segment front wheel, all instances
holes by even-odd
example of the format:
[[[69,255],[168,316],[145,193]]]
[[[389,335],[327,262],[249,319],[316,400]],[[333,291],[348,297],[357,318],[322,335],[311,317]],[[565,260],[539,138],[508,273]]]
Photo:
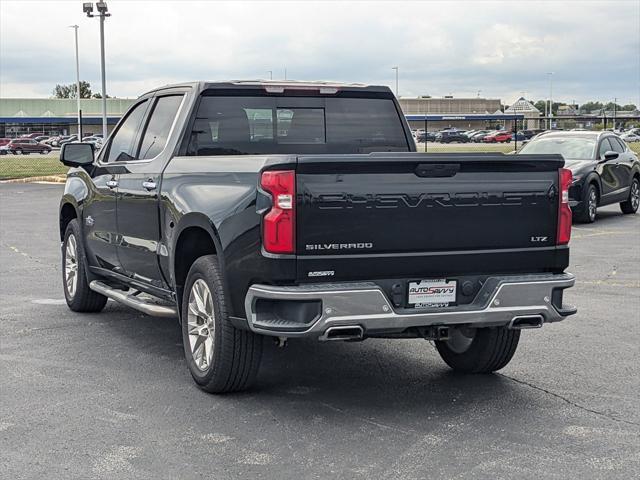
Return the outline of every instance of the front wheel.
[[[510,330],[505,327],[493,328],[465,329],[458,328],[451,329],[449,340],[436,341],[436,347],[441,357],[453,370],[466,373],[490,373],[501,369],[507,365],[515,353],[520,338],[520,330]]]
[[[23,150],[18,148],[18,149],[13,150],[12,153],[15,155],[21,155],[23,152]]]
[[[625,202],[620,203],[620,207],[621,211],[625,214],[632,214],[636,213],[640,204],[640,181],[638,177],[634,177],[630,188],[629,197]]]
[[[86,273],[86,261],[84,249],[81,239],[81,235],[77,219],[73,219],[67,226],[62,246],[62,265],[63,285],[64,293],[67,304],[72,311],[81,312],[98,312],[102,310],[106,304],[108,298],[90,289]]]
[[[188,367],[195,382],[204,390],[211,393],[223,393],[243,390],[249,387],[255,379],[258,371],[262,354],[262,343],[263,337],[252,332],[235,328],[229,320],[227,309],[227,300],[223,286],[222,275],[215,255],[202,256],[194,262],[189,271],[182,299],[182,327],[184,351]]]
[[[596,186],[592,183],[587,186],[583,200],[583,207],[581,212],[577,215],[576,220],[583,223],[592,223],[595,221],[597,214],[598,198],[598,194]]]

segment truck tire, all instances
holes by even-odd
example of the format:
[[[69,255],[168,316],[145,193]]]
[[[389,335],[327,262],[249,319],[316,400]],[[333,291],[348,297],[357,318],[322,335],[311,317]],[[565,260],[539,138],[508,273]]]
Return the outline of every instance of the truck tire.
[[[96,292],[89,288],[89,283],[86,272],[86,259],[84,251],[84,247],[81,240],[81,233],[77,219],[74,219],[69,222],[65,231],[64,239],[62,245],[62,265],[63,287],[66,303],[72,311],[79,312],[98,312],[102,310],[106,304],[108,298]]]
[[[507,365],[515,353],[520,338],[520,330],[510,330],[504,327],[484,328],[475,329],[473,336],[468,337],[459,329],[452,329],[450,339],[445,341],[436,341],[436,347],[441,357],[453,370],[466,373],[490,373],[501,369]]]
[[[620,208],[623,214],[633,214],[637,212],[640,202],[640,181],[638,177],[633,177],[629,193],[629,198],[624,202],[620,203]]]
[[[204,390],[211,393],[224,393],[245,390],[252,384],[258,372],[262,353],[262,343],[263,337],[252,332],[235,328],[228,319],[227,302],[223,286],[222,275],[215,255],[209,255],[198,258],[192,265],[187,276],[182,303],[182,327],[185,356],[188,367],[195,382]]]

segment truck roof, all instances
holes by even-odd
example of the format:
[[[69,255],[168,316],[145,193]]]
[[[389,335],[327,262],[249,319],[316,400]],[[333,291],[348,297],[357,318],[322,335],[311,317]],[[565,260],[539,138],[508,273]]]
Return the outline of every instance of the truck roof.
[[[153,89],[144,93],[147,94],[166,89],[180,87],[187,87],[194,88],[200,91],[208,89],[247,89],[264,88],[278,94],[278,90],[311,89],[326,90],[321,93],[336,93],[332,90],[366,91],[373,92],[383,92],[388,93],[392,91],[387,86],[375,85],[369,85],[358,83],[347,83],[328,81],[308,81],[286,80],[266,80],[259,79],[255,80],[204,81],[199,81],[171,84]]]

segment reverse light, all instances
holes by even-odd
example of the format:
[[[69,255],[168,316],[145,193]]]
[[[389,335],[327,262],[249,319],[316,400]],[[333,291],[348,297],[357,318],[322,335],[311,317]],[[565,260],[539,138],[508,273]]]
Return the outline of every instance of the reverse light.
[[[295,254],[295,171],[291,170],[284,171],[266,171],[261,174],[261,187],[271,195],[273,204],[270,210],[263,219],[263,245],[266,252],[278,254]]]
[[[568,244],[570,240],[572,223],[572,213],[569,204],[569,189],[572,183],[572,173],[569,169],[561,168],[559,171],[559,187],[560,191],[558,207],[558,221],[556,243],[558,245]]]

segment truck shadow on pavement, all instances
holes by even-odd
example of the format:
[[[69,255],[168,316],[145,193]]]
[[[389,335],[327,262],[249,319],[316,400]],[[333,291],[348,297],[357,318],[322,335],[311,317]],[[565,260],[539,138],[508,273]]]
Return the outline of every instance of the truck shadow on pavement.
[[[462,415],[476,417],[482,423],[484,417],[504,417],[525,425],[528,421],[522,415],[529,410],[530,417],[537,417],[556,401],[501,374],[467,375],[454,373],[443,362],[432,345],[424,340],[395,340],[369,339],[362,342],[338,342],[322,343],[311,339],[290,341],[284,349],[276,347],[270,338],[265,338],[263,359],[256,384],[246,392],[216,396],[200,391],[192,381],[185,366],[180,327],[175,319],[159,319],[133,313],[125,307],[111,304],[100,319],[111,333],[111,340],[125,350],[143,351],[151,375],[169,376],[168,381],[177,392],[189,388],[194,402],[222,402],[249,411],[264,405],[283,420],[288,418],[313,421],[343,422],[346,417],[355,416],[351,421],[370,423],[376,428],[389,429],[407,433],[430,419],[453,420]]]

